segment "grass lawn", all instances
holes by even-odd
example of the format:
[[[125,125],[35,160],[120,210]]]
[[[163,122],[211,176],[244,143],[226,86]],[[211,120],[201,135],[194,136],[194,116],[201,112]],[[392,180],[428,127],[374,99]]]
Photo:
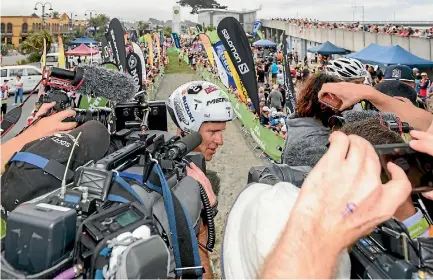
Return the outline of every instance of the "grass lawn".
[[[191,68],[185,61],[186,60],[182,60],[181,64],[179,66],[178,58],[178,54],[176,51],[172,50],[169,49],[167,53],[167,54],[169,58],[169,64],[167,69],[165,69],[165,74],[181,73],[188,74],[194,74],[194,72]]]

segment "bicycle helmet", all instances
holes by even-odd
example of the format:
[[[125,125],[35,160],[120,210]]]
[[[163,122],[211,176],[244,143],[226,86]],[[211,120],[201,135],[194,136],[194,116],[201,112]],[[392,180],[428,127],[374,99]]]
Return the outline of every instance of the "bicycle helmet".
[[[336,76],[341,79],[346,81],[349,80],[364,78],[368,75],[365,69],[363,64],[359,61],[355,59],[349,58],[339,58],[334,60],[330,61],[330,65],[327,65],[327,69],[326,71],[328,74]]]
[[[204,81],[192,81],[178,87],[170,96],[167,102],[167,109],[174,123],[183,131],[187,133],[193,132],[198,132],[203,122],[225,122],[233,120],[233,109],[230,101],[222,90],[216,85],[212,83]]]

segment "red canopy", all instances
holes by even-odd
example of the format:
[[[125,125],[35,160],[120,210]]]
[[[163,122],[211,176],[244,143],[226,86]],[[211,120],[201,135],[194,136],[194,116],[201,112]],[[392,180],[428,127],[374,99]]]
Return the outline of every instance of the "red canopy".
[[[79,56],[84,55],[82,56],[94,54],[93,55],[100,53],[99,52],[97,48],[95,48],[91,49],[84,44],[79,45],[79,46],[72,50],[65,52],[65,55],[72,56]]]

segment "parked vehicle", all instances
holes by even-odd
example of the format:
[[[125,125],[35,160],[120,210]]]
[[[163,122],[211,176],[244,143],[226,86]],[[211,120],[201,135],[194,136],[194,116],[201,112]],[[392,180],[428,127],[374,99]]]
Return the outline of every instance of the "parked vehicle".
[[[15,91],[15,80],[17,75],[20,75],[24,85],[23,92],[30,92],[37,84],[42,78],[42,74],[40,69],[34,66],[30,65],[20,65],[18,66],[6,66],[1,68],[1,84],[5,83],[6,79],[9,87],[8,94],[13,94]]]

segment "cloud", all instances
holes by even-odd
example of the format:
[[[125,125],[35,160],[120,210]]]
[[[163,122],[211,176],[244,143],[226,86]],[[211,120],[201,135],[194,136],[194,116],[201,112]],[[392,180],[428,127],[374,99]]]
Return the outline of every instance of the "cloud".
[[[353,10],[352,6],[364,6],[364,20],[369,21],[391,21],[396,15],[396,20],[409,21],[431,21],[433,17],[433,5],[432,0],[389,0],[385,1],[371,0],[235,0],[219,0],[218,2],[234,10],[255,9],[262,5],[262,10],[258,12],[258,18],[281,17],[289,17],[312,18],[331,21],[349,21],[353,19]],[[146,20],[150,17],[168,21],[172,16],[172,8],[177,0],[131,0],[127,1],[111,0],[76,0],[72,1],[56,0],[51,0],[54,10],[61,12],[77,12],[79,18],[84,18],[84,12],[89,9],[106,14],[111,17],[116,17],[127,20]],[[29,15],[33,13],[36,0],[30,0],[10,1],[1,1],[1,15]],[[181,8],[182,19],[197,20],[197,16],[189,14],[190,8]],[[362,9],[358,7],[355,12],[355,20],[362,21]],[[41,14],[40,8],[36,13]]]

